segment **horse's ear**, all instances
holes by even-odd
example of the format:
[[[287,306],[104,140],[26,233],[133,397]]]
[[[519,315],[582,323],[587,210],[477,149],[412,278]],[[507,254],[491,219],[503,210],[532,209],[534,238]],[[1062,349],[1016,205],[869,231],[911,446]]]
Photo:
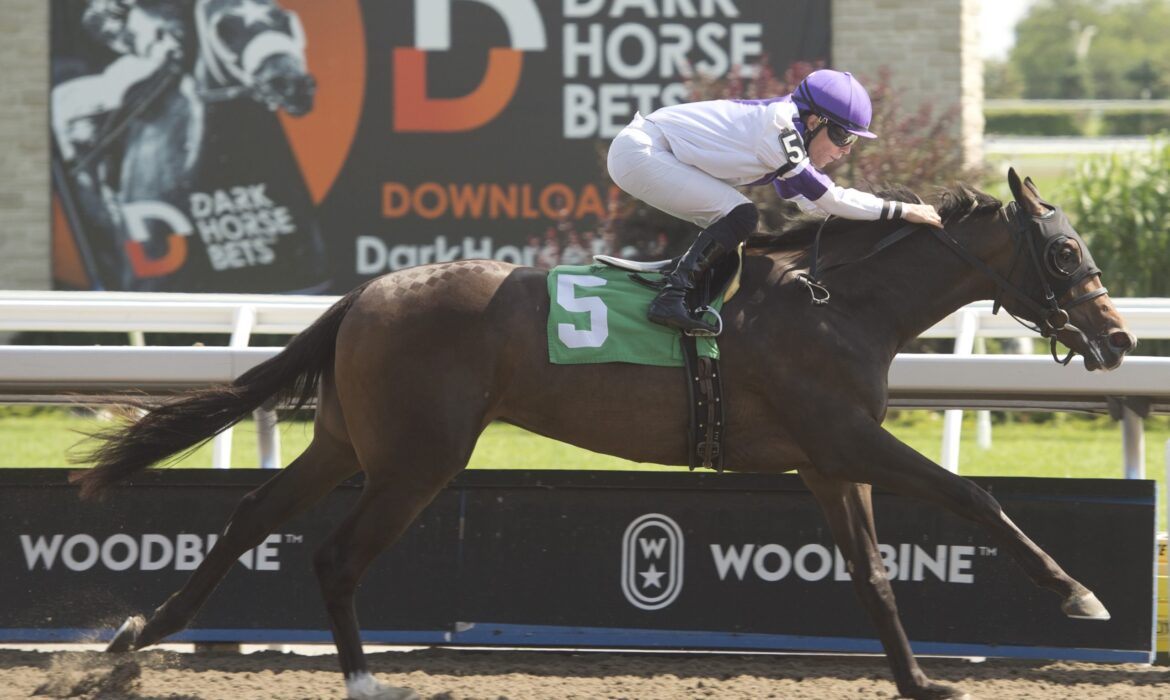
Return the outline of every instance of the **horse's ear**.
[[[1008,183],[1011,191],[1014,197],[1017,201],[1021,199],[1022,195],[1022,184],[1020,179],[1014,168],[1009,168],[1008,175]]]
[[[1025,177],[1024,184],[1037,198],[1041,197],[1037,187],[1031,179],[1030,177]]]
[[[1015,200],[1023,210],[1035,216],[1043,216],[1048,210],[1041,201],[1037,189],[1029,177],[1022,182],[1013,168],[1009,168],[1008,178],[1009,186]]]

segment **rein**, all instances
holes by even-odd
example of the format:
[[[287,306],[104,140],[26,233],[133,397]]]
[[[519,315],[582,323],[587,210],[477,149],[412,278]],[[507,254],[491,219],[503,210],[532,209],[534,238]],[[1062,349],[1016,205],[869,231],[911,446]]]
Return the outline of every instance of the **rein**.
[[[1020,260],[1023,245],[1028,247],[1030,259],[1043,287],[1045,306],[1039,303],[964,247],[944,228],[928,227],[940,241],[961,258],[979,270],[996,284],[1002,292],[994,299],[993,314],[1002,306],[1001,295],[1005,292],[1013,296],[1040,319],[1039,324],[1030,324],[1009,311],[1012,318],[1027,328],[1050,340],[1050,349],[1053,360],[1067,366],[1077,351],[1071,349],[1062,361],[1056,353],[1056,334],[1063,330],[1070,330],[1080,335],[1100,363],[1105,364],[1099,352],[1083,331],[1069,322],[1068,309],[1109,293],[1104,286],[1076,297],[1062,307],[1059,302],[1037,253],[1035,245],[1031,245],[1026,235],[1032,231],[1033,223],[1024,220],[1025,215],[1013,201],[1002,210],[1006,215],[1008,210],[1014,207],[1014,215],[1007,220],[1014,223],[1012,233],[1016,246],[1009,278]],[[813,305],[826,305],[832,295],[818,276],[820,237],[828,217],[821,224],[814,239],[812,262],[808,273],[797,273],[797,279],[809,289]],[[860,257],[833,264],[820,270],[822,272],[863,261],[874,256],[924,225],[908,223],[878,241],[869,252]],[[1070,280],[1069,287],[1099,272],[1090,263],[1081,274]]]
[[[822,230],[831,216],[826,218],[821,222],[814,239],[812,261],[808,273],[798,273],[796,278],[809,289],[813,304],[820,305],[827,304],[832,295],[818,276],[819,250]],[[869,252],[861,257],[833,264],[820,271],[823,272],[866,260],[904,238],[921,225],[908,223],[879,240]]]
[[[170,60],[163,64],[159,71],[146,80],[154,80],[147,93],[128,109],[119,114],[103,131],[93,148],[86,153],[72,166],[70,174],[74,177],[85,170],[108,150],[131,124],[149,109],[182,78],[182,70],[176,61]]]

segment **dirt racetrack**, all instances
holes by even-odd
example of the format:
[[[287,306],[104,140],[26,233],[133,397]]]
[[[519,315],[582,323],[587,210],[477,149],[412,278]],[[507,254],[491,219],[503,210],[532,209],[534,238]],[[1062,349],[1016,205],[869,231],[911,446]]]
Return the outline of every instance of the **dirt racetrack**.
[[[428,649],[370,654],[371,671],[384,682],[412,688],[429,700],[522,699],[578,700],[797,699],[822,700],[897,697],[884,660],[876,657],[783,657],[777,656],[634,654]],[[334,655],[310,656],[265,652],[251,654],[148,652],[117,656],[93,652],[39,652],[0,650],[0,700],[35,698],[79,698],[83,700],[307,700],[344,698],[343,686]],[[937,680],[960,685],[978,699],[1170,699],[1170,667],[1056,662],[990,660],[981,664],[960,660],[925,659],[923,669]]]

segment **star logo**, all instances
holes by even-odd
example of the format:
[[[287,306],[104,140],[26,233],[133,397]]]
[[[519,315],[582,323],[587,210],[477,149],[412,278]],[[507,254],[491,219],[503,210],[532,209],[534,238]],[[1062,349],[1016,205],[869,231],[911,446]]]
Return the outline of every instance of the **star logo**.
[[[653,587],[662,589],[661,578],[667,573],[664,571],[658,571],[655,565],[652,563],[647,571],[640,571],[639,575],[643,578],[642,587],[647,588]]]
[[[275,8],[271,5],[251,0],[244,0],[238,8],[230,13],[243,19],[245,26],[249,27],[256,23],[271,24],[271,12]]]

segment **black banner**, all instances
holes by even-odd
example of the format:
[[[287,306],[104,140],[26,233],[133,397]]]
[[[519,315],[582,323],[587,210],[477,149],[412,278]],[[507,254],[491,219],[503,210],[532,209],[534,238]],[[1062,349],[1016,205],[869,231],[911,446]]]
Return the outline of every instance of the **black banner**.
[[[805,69],[829,60],[830,3],[813,0],[691,0],[616,2],[605,0],[475,0],[160,0],[146,4],[115,0],[52,0],[52,131],[54,139],[54,277],[57,287],[158,291],[340,292],[383,272],[431,262],[483,256],[531,265],[580,264],[597,252],[652,257],[675,244],[662,232],[614,225],[612,192],[603,162],[607,143],[636,113],[691,99],[687,78],[737,80],[728,89],[750,97],[749,84],[801,62]]]
[[[401,541],[377,559],[360,588],[359,607],[365,640],[390,642],[600,647],[856,651],[880,651],[814,500],[793,476],[586,472],[471,471],[463,474],[428,508]],[[919,653],[1133,661],[1149,661],[1153,642],[1154,482],[1080,479],[976,478],[1000,500],[1009,516],[1073,576],[1095,591],[1113,615],[1109,622],[1070,620],[1061,614],[1057,597],[1032,585],[1004,550],[973,525],[927,505],[887,494],[874,495],[881,551],[909,635]],[[0,641],[103,639],[128,614],[150,612],[183,583],[220,531],[241,496],[269,475],[255,471],[172,470],[144,475],[133,484],[113,490],[104,504],[80,503],[63,470],[4,470],[0,472],[0,558],[7,566],[0,583]],[[323,641],[330,637],[311,567],[313,550],[356,500],[359,484],[347,483],[243,557],[180,640]]]

